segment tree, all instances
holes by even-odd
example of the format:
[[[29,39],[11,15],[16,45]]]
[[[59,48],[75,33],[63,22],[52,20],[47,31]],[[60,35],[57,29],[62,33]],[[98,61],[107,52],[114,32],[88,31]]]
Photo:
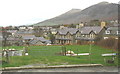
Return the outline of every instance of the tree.
[[[90,23],[91,26],[99,26],[100,25],[100,21],[96,19],[97,20],[91,20]]]
[[[49,38],[51,42],[51,44],[54,44],[55,40],[55,36],[50,32],[49,33]]]
[[[38,36],[43,36],[44,31],[43,30],[43,29],[39,27],[35,27],[34,29],[35,33],[34,32],[35,36],[40,37]]]
[[[7,46],[7,38],[10,36],[8,35],[12,35],[12,34],[8,32],[4,29],[2,29],[2,34],[4,41],[3,42],[3,46]]]
[[[71,28],[75,28],[77,26],[73,24],[70,24],[69,27]]]

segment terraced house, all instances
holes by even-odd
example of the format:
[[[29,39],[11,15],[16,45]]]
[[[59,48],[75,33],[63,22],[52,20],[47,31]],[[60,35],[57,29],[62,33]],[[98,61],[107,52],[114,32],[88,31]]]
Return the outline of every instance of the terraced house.
[[[55,36],[55,40],[56,38],[55,43],[58,44],[71,44],[75,43],[75,36],[78,30],[79,29],[73,28],[66,28],[58,30]]]
[[[87,43],[92,42],[93,43],[97,40],[101,39],[106,29],[104,26],[85,26],[78,29],[76,28],[66,28],[58,30],[55,37],[57,45],[58,44],[78,44],[79,42],[79,44],[83,43]]]
[[[106,29],[105,27],[97,26],[87,26],[89,27],[84,27],[80,28],[78,32],[76,34],[76,38],[75,36],[76,43],[82,44],[83,43],[91,43],[92,42],[93,43],[98,40],[102,39],[104,33]]]

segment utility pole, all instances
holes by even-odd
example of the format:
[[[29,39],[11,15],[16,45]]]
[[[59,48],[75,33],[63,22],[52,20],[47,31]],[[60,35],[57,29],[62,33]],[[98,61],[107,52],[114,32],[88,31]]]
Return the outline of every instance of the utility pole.
[[[91,65],[91,44],[90,42],[89,54],[89,62]]]

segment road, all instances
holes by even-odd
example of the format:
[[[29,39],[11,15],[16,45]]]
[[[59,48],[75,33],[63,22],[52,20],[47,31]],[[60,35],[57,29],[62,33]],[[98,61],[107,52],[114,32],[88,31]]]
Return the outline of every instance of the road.
[[[53,69],[55,68],[49,69],[31,69],[19,70],[14,70],[9,72],[118,72],[118,68],[116,67],[78,67],[76,68],[57,68]]]

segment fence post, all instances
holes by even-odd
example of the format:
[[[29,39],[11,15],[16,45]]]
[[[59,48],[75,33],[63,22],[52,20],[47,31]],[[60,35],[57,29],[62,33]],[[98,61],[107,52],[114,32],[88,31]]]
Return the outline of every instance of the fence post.
[[[89,55],[89,61],[91,65],[91,42],[90,44]]]
[[[77,49],[77,57],[78,55],[78,47]]]
[[[10,60],[9,59],[9,50],[7,48],[6,53],[6,60],[8,64]]]
[[[64,47],[65,49],[65,57],[66,55],[66,47]]]

